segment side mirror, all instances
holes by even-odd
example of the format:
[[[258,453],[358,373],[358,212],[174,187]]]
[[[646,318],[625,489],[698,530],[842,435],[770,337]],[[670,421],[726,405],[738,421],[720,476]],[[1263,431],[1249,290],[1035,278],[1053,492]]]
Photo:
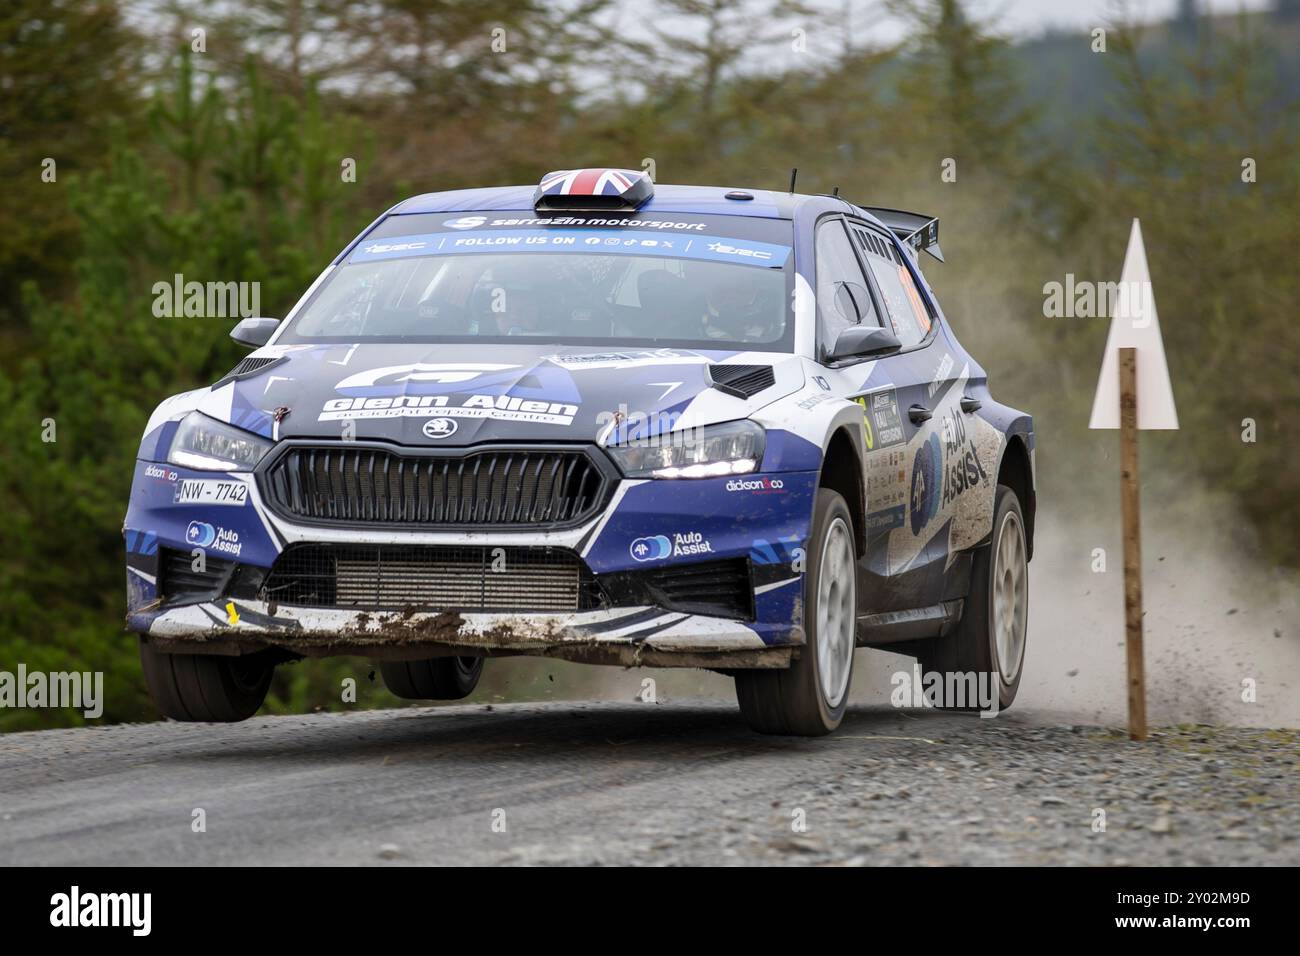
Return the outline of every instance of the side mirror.
[[[857,357],[865,357],[897,351],[902,348],[902,343],[892,331],[878,326],[855,325],[844,329],[838,336],[828,357],[831,361]]]
[[[281,321],[273,318],[257,317],[242,319],[231,331],[230,336],[235,342],[250,348],[259,348],[267,343]]]

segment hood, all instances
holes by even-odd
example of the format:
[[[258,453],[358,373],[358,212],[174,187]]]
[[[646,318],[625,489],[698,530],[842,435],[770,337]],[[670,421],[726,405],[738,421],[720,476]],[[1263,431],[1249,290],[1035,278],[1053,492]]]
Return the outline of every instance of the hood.
[[[457,446],[500,441],[568,442],[608,441],[741,418],[803,386],[802,364],[794,356],[781,353],[675,349],[610,349],[606,347],[567,347],[550,344],[508,345],[370,344],[267,346],[248,357],[272,361],[217,383],[198,405],[204,412],[269,437],[340,439],[348,428],[355,440],[384,440],[406,445]],[[773,366],[773,384],[745,397],[713,387],[710,364]]]

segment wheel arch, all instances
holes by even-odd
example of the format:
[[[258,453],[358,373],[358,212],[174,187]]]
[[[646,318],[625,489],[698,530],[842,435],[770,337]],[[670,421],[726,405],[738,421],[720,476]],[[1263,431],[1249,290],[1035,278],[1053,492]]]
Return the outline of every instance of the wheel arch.
[[[1028,557],[1032,559],[1035,522],[1036,496],[1032,457],[1025,437],[1017,432],[1009,435],[999,463],[997,484],[1011,487],[1018,497],[1025,522],[1026,543]]]
[[[825,450],[818,484],[840,494],[846,500],[853,523],[855,550],[859,558],[863,556],[866,550],[865,498],[863,484],[863,459],[860,444],[860,433],[857,437],[846,425],[840,425],[832,431],[825,445]]]

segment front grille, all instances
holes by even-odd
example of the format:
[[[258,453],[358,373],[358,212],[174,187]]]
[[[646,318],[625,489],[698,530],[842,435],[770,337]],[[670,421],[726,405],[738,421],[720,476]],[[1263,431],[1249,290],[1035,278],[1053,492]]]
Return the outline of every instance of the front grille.
[[[264,585],[267,601],[298,606],[370,609],[414,609],[422,611],[571,611],[599,606],[598,589],[588,568],[575,553],[564,549],[450,546],[296,544],[279,556]]]
[[[262,492],[273,508],[288,518],[318,523],[443,527],[489,526],[494,527],[562,526],[582,523],[598,511],[610,483],[591,455],[580,449],[537,449],[495,448],[439,453],[404,452],[351,442],[347,447],[291,447],[265,471]]]

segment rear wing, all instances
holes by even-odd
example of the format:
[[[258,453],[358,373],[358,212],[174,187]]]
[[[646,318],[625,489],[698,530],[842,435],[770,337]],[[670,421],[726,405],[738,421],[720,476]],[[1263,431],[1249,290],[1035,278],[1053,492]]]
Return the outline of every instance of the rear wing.
[[[921,214],[892,209],[875,207],[862,207],[893,232],[899,240],[910,245],[917,253],[923,250],[942,263],[944,258],[938,242],[938,218]]]

